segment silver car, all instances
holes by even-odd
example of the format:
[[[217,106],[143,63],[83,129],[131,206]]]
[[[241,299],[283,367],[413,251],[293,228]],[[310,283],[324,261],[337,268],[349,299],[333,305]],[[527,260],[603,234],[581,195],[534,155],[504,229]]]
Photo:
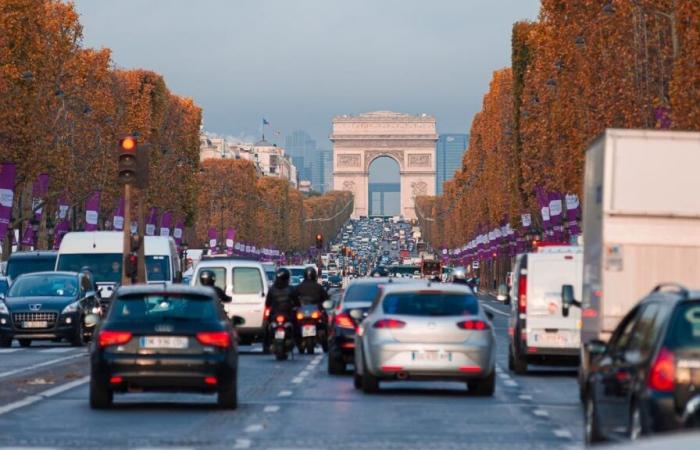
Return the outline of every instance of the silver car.
[[[449,380],[466,382],[468,389],[478,395],[491,396],[495,389],[495,337],[491,320],[493,315],[484,312],[472,291],[465,285],[417,282],[405,284],[385,284],[356,334],[354,385],[368,394],[377,392],[381,382],[400,380]]]

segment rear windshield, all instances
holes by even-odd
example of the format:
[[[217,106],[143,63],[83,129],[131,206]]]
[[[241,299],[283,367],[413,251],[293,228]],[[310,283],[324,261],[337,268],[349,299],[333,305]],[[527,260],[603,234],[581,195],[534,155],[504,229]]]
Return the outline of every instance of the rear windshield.
[[[171,281],[169,257],[164,255],[159,255],[155,256],[151,255],[146,257],[147,281]]]
[[[122,268],[121,266],[122,254],[118,253],[110,254],[105,253],[101,254],[94,253],[92,254],[61,254],[58,260],[57,270],[64,271],[80,272],[84,267],[88,267],[94,275],[95,282],[100,283],[120,283],[122,276]]]
[[[344,297],[344,302],[363,302],[372,303],[379,291],[380,284],[366,283],[359,284],[352,284],[348,287]]]
[[[110,308],[110,319],[118,321],[124,320],[142,322],[159,322],[171,320],[181,322],[195,322],[205,320],[217,320],[217,314],[216,307],[212,298],[202,296],[148,295],[135,295],[116,299],[114,304]]]
[[[76,275],[61,275],[57,274],[45,275],[33,275],[29,274],[19,278],[13,283],[7,297],[72,297],[76,296],[78,289],[78,280]]]
[[[55,269],[56,261],[56,256],[34,256],[32,257],[10,258],[7,268],[7,275],[13,280],[23,274],[37,272],[52,271]]]
[[[675,310],[666,338],[666,347],[672,350],[680,348],[700,348],[700,302],[695,302],[681,303]]]
[[[415,292],[410,292],[406,293],[395,293],[386,295],[382,303],[383,310],[385,314],[407,315],[414,316],[453,316],[474,315],[478,313],[478,303],[475,296],[467,294],[457,294],[438,292],[433,293]]]

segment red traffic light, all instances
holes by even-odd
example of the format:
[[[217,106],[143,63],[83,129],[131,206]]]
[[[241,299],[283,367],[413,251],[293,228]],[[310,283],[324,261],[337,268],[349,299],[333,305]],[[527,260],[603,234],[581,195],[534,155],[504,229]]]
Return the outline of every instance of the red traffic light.
[[[127,136],[127,137],[121,139],[119,144],[122,151],[130,152],[134,152],[135,151],[137,146],[137,139],[131,136]]]
[[[316,240],[319,241],[321,241],[323,238],[321,234],[317,234],[316,236]]]

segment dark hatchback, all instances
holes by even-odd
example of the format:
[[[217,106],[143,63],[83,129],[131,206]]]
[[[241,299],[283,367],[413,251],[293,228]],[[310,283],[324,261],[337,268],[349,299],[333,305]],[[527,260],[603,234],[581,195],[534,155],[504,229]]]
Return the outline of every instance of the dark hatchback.
[[[117,290],[107,317],[100,325],[92,347],[91,360],[90,402],[91,408],[107,408],[112,405],[114,393],[150,391],[161,392],[192,392],[217,394],[219,407],[230,409],[237,408],[237,373],[238,359],[236,331],[212,289],[179,285],[156,286],[139,285],[122,287]],[[242,324],[242,319],[235,317],[236,324]]]
[[[57,252],[51,251],[22,251],[12,253],[9,258],[7,263],[6,274],[10,283],[18,277],[23,274],[48,271],[52,271],[56,269]]]
[[[607,344],[597,341],[588,344],[593,360],[585,391],[585,437],[588,444],[606,440],[635,439],[647,435],[683,429],[700,427],[700,291],[689,291],[679,286],[662,285],[658,287],[623,318]]]
[[[75,346],[80,346],[89,339],[92,332],[83,325],[85,316],[92,313],[99,304],[95,296],[94,286],[82,273],[68,272],[40,272],[21,275],[13,282],[4,301],[0,299],[0,347],[10,347],[13,339],[17,339],[22,347],[29,347],[33,340],[66,340]]]

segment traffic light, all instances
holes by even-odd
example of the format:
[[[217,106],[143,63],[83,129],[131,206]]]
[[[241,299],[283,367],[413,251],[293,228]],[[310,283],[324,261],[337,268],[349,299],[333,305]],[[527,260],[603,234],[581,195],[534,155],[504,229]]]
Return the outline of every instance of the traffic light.
[[[133,184],[137,177],[137,148],[138,144],[136,139],[132,136],[128,136],[119,140],[119,151],[120,151],[118,159],[119,179],[120,183],[125,184]]]
[[[322,234],[318,233],[316,236],[316,248],[319,249],[323,248],[323,238]]]

